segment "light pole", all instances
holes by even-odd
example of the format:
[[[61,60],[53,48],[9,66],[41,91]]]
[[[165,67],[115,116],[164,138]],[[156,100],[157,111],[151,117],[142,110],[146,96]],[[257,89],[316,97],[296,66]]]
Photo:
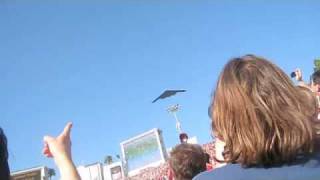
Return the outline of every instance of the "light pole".
[[[175,119],[176,123],[176,129],[180,135],[182,132],[182,130],[180,121],[177,116],[177,112],[178,112],[180,108],[179,104],[175,104],[177,105],[173,105],[167,108],[167,111],[173,115]]]

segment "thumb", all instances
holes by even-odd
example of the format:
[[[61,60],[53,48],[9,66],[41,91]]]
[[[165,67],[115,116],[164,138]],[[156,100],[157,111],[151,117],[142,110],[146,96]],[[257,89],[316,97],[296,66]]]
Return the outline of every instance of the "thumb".
[[[70,136],[72,125],[72,123],[70,122],[68,123],[67,124],[64,129],[62,133],[59,135]]]

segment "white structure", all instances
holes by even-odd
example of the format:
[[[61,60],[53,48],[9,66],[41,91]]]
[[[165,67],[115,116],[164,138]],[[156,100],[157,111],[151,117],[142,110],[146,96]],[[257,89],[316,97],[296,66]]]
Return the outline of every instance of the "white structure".
[[[192,136],[194,137],[189,138],[187,142],[191,144],[198,144],[198,141],[196,136]]]
[[[181,123],[177,116],[177,112],[179,111],[180,107],[180,105],[178,104],[171,106],[167,108],[167,111],[172,114],[173,114],[174,117],[176,122],[176,129],[179,134],[180,134],[184,131],[182,131]]]
[[[82,180],[103,180],[103,167],[101,163],[94,163],[89,165],[83,166],[78,166],[77,169]]]
[[[48,172],[48,168],[44,166],[39,166],[41,167],[37,167],[23,170],[19,171],[18,171],[11,173],[11,179],[14,180],[30,180],[28,179],[37,180],[47,180],[49,179]]]
[[[149,167],[154,167],[158,166],[162,163],[164,163],[167,157],[166,149],[163,141],[162,134],[161,130],[155,128],[151,130],[136,136],[120,143],[122,153],[123,167],[125,176],[133,176],[137,174],[142,170]]]
[[[104,180],[122,180],[124,178],[124,174],[122,164],[121,162],[116,162],[114,163],[113,163],[109,165],[104,165],[103,168]]]
[[[187,142],[191,144],[198,144],[198,141],[196,136],[192,136],[194,137],[189,138]],[[173,147],[168,148],[166,149],[168,156],[169,158],[170,156],[170,154],[173,149]]]

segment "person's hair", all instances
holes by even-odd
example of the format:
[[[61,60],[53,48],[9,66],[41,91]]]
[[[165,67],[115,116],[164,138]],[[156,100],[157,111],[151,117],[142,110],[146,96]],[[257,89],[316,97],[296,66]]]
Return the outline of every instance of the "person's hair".
[[[206,158],[205,153],[201,147],[199,145],[191,144],[185,143],[187,144],[180,144],[173,148],[173,149],[170,154],[169,163],[170,167],[173,171],[174,177],[177,180],[190,180],[195,176],[200,173],[206,170]]]
[[[0,174],[1,180],[9,180],[10,178],[10,172],[8,164],[8,156],[7,143],[7,139],[1,127],[0,129]]]
[[[320,85],[320,70],[315,71],[312,75],[311,78],[314,84]]]
[[[183,141],[186,140],[184,139],[188,140],[188,135],[185,133],[180,133],[179,138],[181,143],[187,143]]]
[[[309,103],[304,104],[309,107],[306,108],[307,113],[306,111],[307,114],[311,114],[317,111],[318,111],[318,104],[316,94],[309,88],[305,86],[297,86],[298,90],[304,95],[306,103],[307,102],[311,102]],[[319,124],[314,124],[317,125]]]
[[[316,104],[307,100],[305,93],[295,86],[287,75],[278,67],[264,58],[253,55],[248,55],[237,58],[231,59],[225,66],[218,80],[211,105],[212,123],[212,128],[215,134],[225,142],[225,148],[223,154],[226,163],[238,163],[245,167],[258,166],[267,167],[293,163],[301,156],[307,157],[313,153],[316,136],[317,127],[314,119],[316,111]]]
[[[210,163],[210,155],[207,153],[205,153],[205,155],[206,163]]]

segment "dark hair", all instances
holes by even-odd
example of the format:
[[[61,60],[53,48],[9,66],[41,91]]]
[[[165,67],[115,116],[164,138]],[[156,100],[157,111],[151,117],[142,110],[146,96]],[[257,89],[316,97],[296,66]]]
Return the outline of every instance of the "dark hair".
[[[207,153],[205,153],[206,163],[210,163],[210,155]]]
[[[265,166],[263,167],[275,166],[292,163],[301,155],[309,156],[314,152],[314,148],[317,128],[316,121],[313,121],[315,116],[316,104],[309,102],[306,97],[306,93],[295,87],[290,79],[280,68],[263,58],[252,55],[247,55],[242,57],[231,59],[226,65],[219,78],[214,95],[212,103],[212,127],[216,134],[225,142],[224,157],[225,161],[229,163],[238,163],[245,167],[256,166]]]
[[[314,84],[320,85],[320,70],[318,70],[314,72],[311,77],[312,77],[312,80]]]
[[[188,135],[185,133],[180,133],[179,138],[181,143],[187,143],[183,141],[185,140],[183,139],[188,139]]]
[[[9,180],[10,178],[10,172],[8,164],[8,156],[7,143],[7,139],[1,127],[0,129],[0,176],[1,180]]]
[[[185,143],[187,144],[180,144],[178,145],[171,151],[170,156],[169,163],[170,167],[173,171],[175,179],[178,180],[190,180],[198,174],[206,170],[206,157],[205,153],[201,147],[201,146],[193,144],[189,144]]]

